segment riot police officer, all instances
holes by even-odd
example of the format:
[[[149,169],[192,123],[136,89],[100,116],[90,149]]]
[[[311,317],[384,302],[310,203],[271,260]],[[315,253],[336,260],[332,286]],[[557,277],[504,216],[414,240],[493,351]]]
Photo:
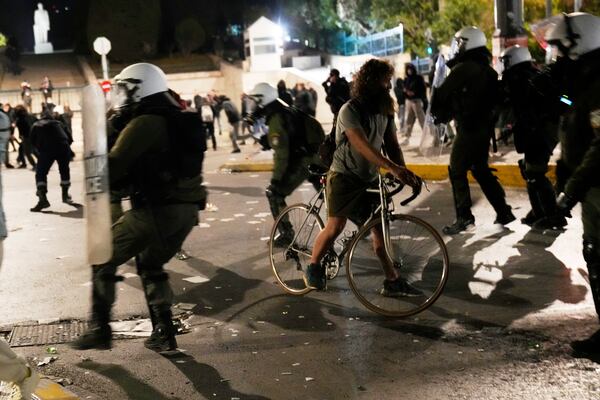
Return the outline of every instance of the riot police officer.
[[[515,218],[505,200],[505,192],[488,166],[488,153],[490,141],[493,135],[494,109],[498,93],[497,74],[490,66],[491,55],[486,46],[486,39],[484,33],[476,27],[465,27],[455,34],[452,45],[453,54],[447,64],[451,69],[451,73],[435,92],[432,101],[432,113],[438,122],[447,122],[454,118],[456,122],[457,134],[454,141],[450,158],[449,176],[452,187],[456,212],[456,219],[454,223],[443,228],[445,234],[456,234],[467,229],[475,220],[471,210],[472,205],[467,175],[469,169],[480,186],[484,194],[497,213],[495,223],[506,224],[512,222]]]
[[[518,153],[524,154],[524,158],[518,161],[521,173],[526,182],[529,198],[532,208],[522,222],[540,229],[563,228],[566,224],[565,217],[559,214],[556,205],[556,195],[550,181],[545,175],[548,170],[548,163],[555,147],[558,142],[558,124],[559,114],[552,112],[552,108],[545,107],[547,100],[541,97],[531,84],[541,72],[533,65],[531,55],[528,49],[517,45],[504,50],[500,58],[503,65],[502,84],[509,107],[514,115],[513,130],[515,147]]]
[[[59,121],[53,118],[53,110],[51,105],[47,104],[41,114],[41,119],[33,124],[30,134],[30,138],[33,148],[37,151],[38,159],[35,176],[36,180],[38,203],[29,211],[38,212],[51,206],[46,195],[48,190],[47,185],[47,176],[52,164],[56,161],[58,164],[61,181],[60,182],[63,203],[75,205],[72,200],[69,194],[69,189],[71,185],[70,178],[70,163],[72,156],[70,145],[73,141],[66,127]]]
[[[277,89],[267,83],[258,83],[249,95],[256,100],[259,107],[259,113],[265,116],[268,127],[268,141],[274,152],[274,166],[270,184],[265,191],[274,220],[286,206],[285,198],[289,195],[307,179],[318,189],[320,185],[318,177],[309,175],[308,165],[312,164],[319,164],[320,162],[315,149],[307,145],[307,138],[311,133],[304,129],[306,125],[298,124],[293,115],[302,115],[301,111],[293,109],[279,99]],[[280,234],[275,240],[274,245],[281,246],[291,242],[294,234],[291,223],[287,221],[280,224],[281,229]],[[304,118],[311,118],[306,114]]]
[[[158,351],[174,350],[177,346],[171,311],[173,295],[164,266],[180,248],[186,237],[198,220],[198,211],[206,196],[200,171],[197,175],[185,178],[178,175],[178,160],[185,156],[175,142],[182,137],[180,121],[181,108],[168,90],[165,73],[156,66],[145,62],[127,66],[115,79],[117,116],[113,116],[112,128],[119,131],[115,142],[108,155],[109,171],[111,190],[127,190],[133,207],[124,213],[113,225],[113,256],[106,264],[92,266],[92,312],[90,329],[71,344],[76,350],[111,348],[110,312],[115,298],[115,283],[121,279],[116,275],[116,268],[134,256],[142,283],[154,331],[145,342],[145,347]],[[194,155],[201,164],[207,140],[202,135],[203,150]],[[199,128],[201,122],[197,114],[193,113],[198,122],[193,133],[202,132]]]
[[[588,267],[590,285],[596,311],[600,317],[600,173],[600,95],[600,18],[586,13],[573,13],[564,16],[546,35],[547,42],[555,47],[562,56],[574,62],[568,70],[569,85],[562,97],[563,103],[572,104],[562,120],[560,136],[562,148],[561,159],[572,173],[557,200],[558,207],[566,215],[570,216],[569,212],[578,202],[582,202],[583,242],[583,254]],[[571,343],[575,355],[600,355],[600,329],[588,339]]]

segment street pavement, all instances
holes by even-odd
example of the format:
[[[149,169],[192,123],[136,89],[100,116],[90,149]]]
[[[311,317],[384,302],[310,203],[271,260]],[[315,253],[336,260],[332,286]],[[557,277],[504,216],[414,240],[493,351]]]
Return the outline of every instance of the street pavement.
[[[600,397],[599,366],[590,360],[570,358],[567,342],[590,334],[597,327],[581,252],[581,226],[578,206],[565,232],[532,232],[517,221],[505,228],[493,224],[495,215],[477,187],[473,186],[474,212],[478,225],[473,232],[445,238],[451,257],[450,279],[440,299],[425,313],[403,320],[393,320],[370,314],[352,295],[343,272],[325,292],[299,297],[286,296],[276,283],[269,266],[266,242],[272,223],[264,191],[270,179],[269,172],[231,174],[218,170],[225,162],[250,158],[259,149],[250,144],[233,156],[227,146],[207,152],[205,174],[211,206],[183,246],[192,258],[184,261],[172,260],[167,266],[177,303],[191,303],[190,332],[179,336],[180,356],[162,357],[144,348],[141,339],[116,340],[112,351],[78,352],[57,344],[57,360],[39,369],[42,373],[71,380],[70,390],[82,398],[99,399],[505,399],[596,399]],[[57,167],[50,172],[49,212],[29,213],[36,200],[33,172],[26,170],[3,170],[4,202],[9,231],[0,278],[0,320],[7,330],[13,325],[88,318],[91,271],[85,260],[85,229],[82,211],[60,203]],[[439,229],[453,219],[452,195],[448,182],[429,182],[429,190],[401,211],[420,216]],[[113,320],[147,317],[143,293],[133,263],[119,269],[125,280],[119,284]],[[529,207],[524,189],[507,189],[508,199],[518,217],[524,217]],[[82,202],[82,162],[72,163],[74,201]],[[15,349],[31,359],[47,357],[45,345]],[[307,201],[313,192],[309,185],[302,185],[288,202]]]

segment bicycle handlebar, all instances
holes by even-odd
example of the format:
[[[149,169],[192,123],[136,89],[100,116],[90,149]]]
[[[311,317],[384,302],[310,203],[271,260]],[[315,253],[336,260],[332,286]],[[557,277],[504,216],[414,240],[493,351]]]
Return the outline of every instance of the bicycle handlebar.
[[[402,206],[406,206],[420,195],[424,181],[423,179],[419,178],[421,183],[420,185],[412,188],[413,192],[409,197],[401,201],[400,204]],[[394,177],[390,174],[386,174],[385,178],[391,181],[395,184],[398,184],[398,187],[393,190],[389,192],[388,196],[391,198],[403,190],[406,185]]]

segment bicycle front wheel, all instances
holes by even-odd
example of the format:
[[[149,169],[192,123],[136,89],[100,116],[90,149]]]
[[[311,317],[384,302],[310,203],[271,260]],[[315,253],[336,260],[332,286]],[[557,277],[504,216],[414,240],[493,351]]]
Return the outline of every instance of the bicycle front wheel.
[[[315,211],[309,212],[310,206],[303,204],[295,204],[285,208],[277,218],[272,229],[269,244],[270,261],[275,277],[284,290],[297,296],[307,293],[312,289],[306,287],[303,278],[304,272],[310,261],[315,239],[324,226],[322,219]]]
[[[386,248],[392,264],[402,279],[406,280],[413,289],[410,297],[403,293],[391,293],[387,290],[383,290],[385,277],[382,262],[374,253],[371,235],[372,228],[382,225],[379,218],[362,227],[352,242],[346,261],[347,276],[352,290],[363,305],[370,310],[381,315],[396,317],[406,317],[421,312],[434,303],[441,294],[447,280],[449,263],[448,253],[443,240],[434,228],[423,220],[409,215],[395,214],[388,219],[389,239]]]

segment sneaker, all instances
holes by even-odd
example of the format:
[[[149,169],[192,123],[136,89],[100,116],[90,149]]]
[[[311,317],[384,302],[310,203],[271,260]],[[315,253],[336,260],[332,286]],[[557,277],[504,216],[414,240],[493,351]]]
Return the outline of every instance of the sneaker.
[[[154,329],[150,337],[144,341],[144,346],[149,349],[157,352],[161,352],[172,351],[177,349],[177,342],[174,334],[167,333],[167,329],[159,326]]]
[[[38,212],[42,211],[42,210],[50,207],[50,204],[47,199],[43,199],[45,200],[39,200],[37,204],[32,208],[29,210],[32,212]]]
[[[504,212],[499,214],[497,214],[496,220],[493,222],[496,224],[506,225],[516,220],[516,218],[510,209],[509,209]]]
[[[11,164],[9,163],[5,163],[5,167],[8,169],[12,169],[16,168]]]
[[[555,230],[559,230],[563,228],[567,225],[567,221],[565,217],[561,215],[553,215],[555,216],[550,216],[542,218],[536,221],[532,226],[533,228],[543,230],[547,230],[551,229]]]
[[[325,271],[323,267],[319,264],[309,264],[303,277],[306,287],[316,290],[326,290],[326,280]]]
[[[234,153],[240,153],[241,151],[239,148],[237,149],[235,149],[231,151],[232,155]]]
[[[414,287],[410,284],[403,278],[399,278],[392,281],[388,280],[384,280],[383,287],[380,292],[381,295],[385,297],[416,297],[423,296],[423,292]]]
[[[70,343],[70,347],[76,350],[88,350],[90,349],[107,350],[111,349],[112,335],[110,326],[98,326],[88,329],[87,331],[74,341]]]
[[[454,235],[459,233],[465,231],[474,225],[475,220],[472,216],[469,218],[457,218],[455,222],[451,225],[445,226],[442,230],[444,234],[450,235]]]
[[[27,165],[25,163],[21,163],[16,167],[19,169],[23,169],[27,168]]]

